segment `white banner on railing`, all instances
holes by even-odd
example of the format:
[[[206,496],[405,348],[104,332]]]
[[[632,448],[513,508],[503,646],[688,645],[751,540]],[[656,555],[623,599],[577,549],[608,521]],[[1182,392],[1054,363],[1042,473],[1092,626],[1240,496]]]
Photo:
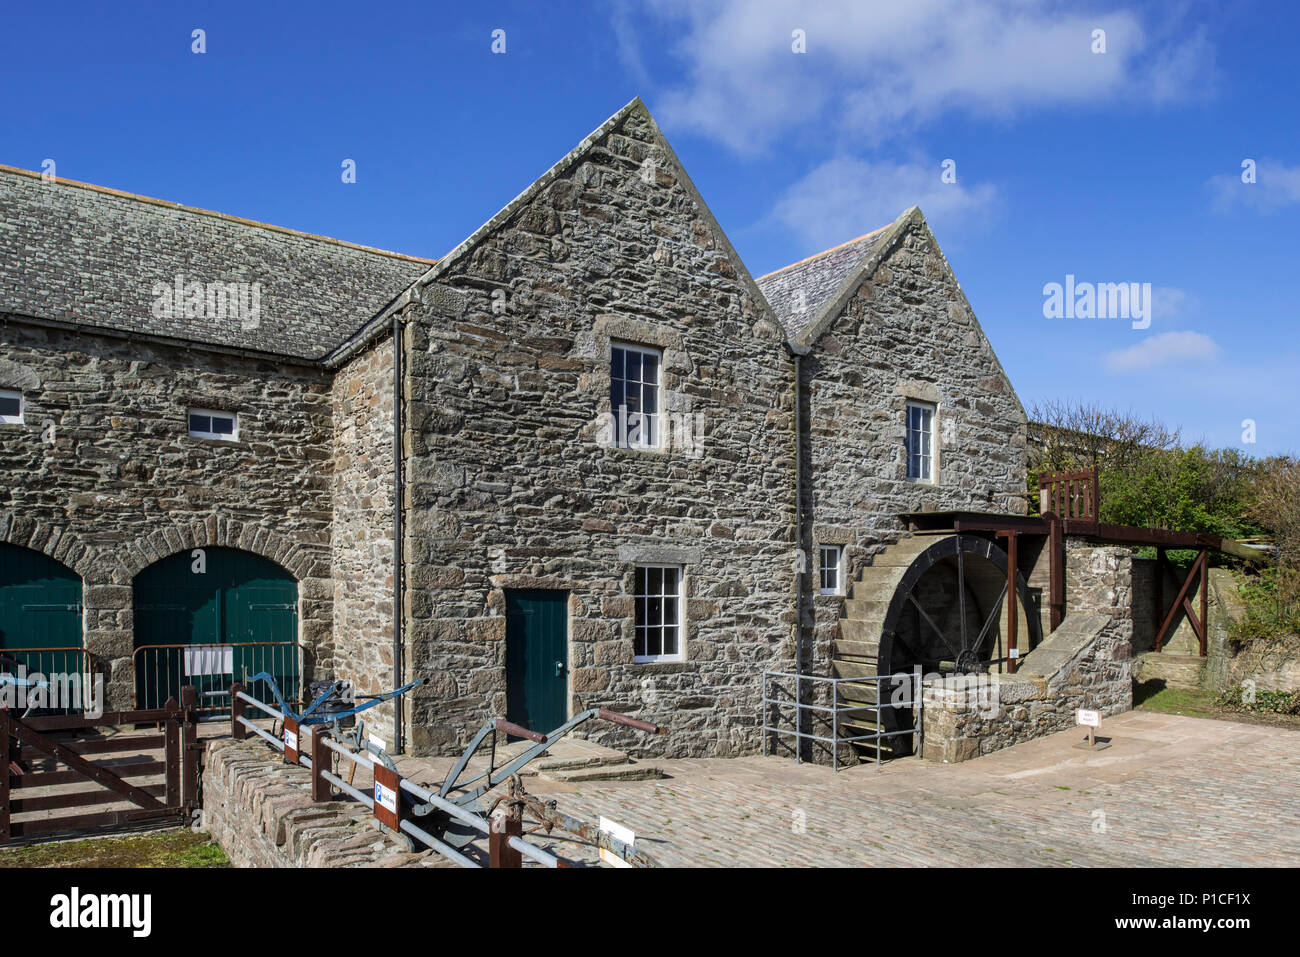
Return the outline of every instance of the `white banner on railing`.
[[[228,645],[197,645],[184,648],[184,672],[186,676],[229,675],[233,674],[233,647]]]

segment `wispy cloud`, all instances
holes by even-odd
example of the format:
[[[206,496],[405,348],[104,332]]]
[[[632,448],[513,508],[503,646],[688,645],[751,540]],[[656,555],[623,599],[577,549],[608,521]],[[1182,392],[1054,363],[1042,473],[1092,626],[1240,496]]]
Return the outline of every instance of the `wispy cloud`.
[[[1221,210],[1244,208],[1263,213],[1270,213],[1287,206],[1300,203],[1300,164],[1291,167],[1276,159],[1264,158],[1254,162],[1254,182],[1244,182],[1245,169],[1238,173],[1224,174],[1211,178],[1208,183],[1213,195],[1215,206]]]
[[[874,162],[852,157],[838,157],[820,165],[785,191],[772,210],[771,217],[797,234],[809,250],[823,249],[889,223],[911,205],[919,205],[933,228],[943,231],[973,216],[988,212],[997,198],[996,188],[989,183],[968,187],[961,183],[942,183],[940,163],[909,162],[905,163]]]
[[[1222,350],[1209,336],[1198,332],[1181,331],[1161,333],[1147,337],[1136,345],[1109,353],[1105,358],[1105,366],[1108,371],[1115,373],[1142,371],[1160,366],[1178,363],[1210,361],[1218,357]]]
[[[675,51],[684,68],[684,79],[656,98],[655,109],[667,123],[711,136],[738,151],[760,151],[794,128],[813,128],[877,144],[956,110],[1003,119],[1030,109],[1051,106],[1094,106],[1113,101],[1157,104],[1204,93],[1214,70],[1213,48],[1204,34],[1165,25],[1145,25],[1128,11],[1082,13],[1076,5],[1052,0],[922,0],[893,4],[864,3],[860,0],[827,0],[804,7],[753,0],[645,0],[650,9],[682,36]],[[792,53],[792,32],[797,29],[806,35],[806,53]],[[1105,53],[1093,53],[1095,30],[1105,30]]]

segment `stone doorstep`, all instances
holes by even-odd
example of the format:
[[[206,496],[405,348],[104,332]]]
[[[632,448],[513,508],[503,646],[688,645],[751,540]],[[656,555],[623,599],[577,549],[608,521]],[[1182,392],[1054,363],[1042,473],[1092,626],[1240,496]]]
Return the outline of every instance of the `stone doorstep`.
[[[628,763],[629,758],[626,753],[582,739],[566,737],[556,742],[545,754],[531,762],[524,768],[524,773],[539,773]],[[500,751],[507,756],[498,764],[505,764],[531,746],[532,742],[512,742]]]
[[[553,781],[568,782],[634,781],[662,779],[668,777],[657,764],[637,762],[621,764],[552,769],[541,773],[541,776]]]

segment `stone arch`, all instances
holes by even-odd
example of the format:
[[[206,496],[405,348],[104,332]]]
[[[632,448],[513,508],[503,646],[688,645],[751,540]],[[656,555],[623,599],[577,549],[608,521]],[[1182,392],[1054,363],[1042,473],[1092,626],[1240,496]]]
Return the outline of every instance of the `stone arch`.
[[[41,553],[73,570],[87,584],[96,580],[96,551],[84,542],[78,536],[61,525],[41,519],[23,518],[9,511],[0,511],[0,543],[10,544],[27,548]]]
[[[327,577],[329,571],[320,569],[317,563],[329,559],[265,526],[218,515],[184,524],[176,523],[150,532],[126,546],[119,555],[119,565],[113,577],[117,583],[129,585],[140,572],[156,562],[179,552],[206,547],[228,547],[256,554],[281,566],[301,584],[306,578]]]

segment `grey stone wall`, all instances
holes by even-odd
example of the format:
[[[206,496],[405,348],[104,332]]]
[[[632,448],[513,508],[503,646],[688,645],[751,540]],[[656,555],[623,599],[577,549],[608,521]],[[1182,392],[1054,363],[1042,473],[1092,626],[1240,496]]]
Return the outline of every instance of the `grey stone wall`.
[[[812,535],[807,542],[814,572],[819,544],[842,544],[848,583],[878,551],[905,534],[899,513],[930,510],[1024,511],[1024,501],[999,494],[1025,491],[1027,417],[932,235],[923,223],[913,223],[818,339],[815,352],[804,360],[809,465],[804,504]],[[937,481],[931,485],[907,481],[904,449],[907,400],[911,399],[937,403]],[[815,629],[813,669],[824,675],[843,600],[815,597],[810,610]]]
[[[330,667],[331,587],[329,577],[330,469],[330,395],[327,374],[314,369],[33,327],[17,322],[0,323],[0,386],[24,390],[25,424],[0,426],[0,540],[32,548],[60,560],[83,577],[85,645],[108,678],[111,704],[130,708],[134,694],[131,662],[133,639],[132,578],[153,561],[190,548],[222,545],[253,551],[281,564],[299,580],[300,629],[309,667]],[[242,418],[239,442],[221,442],[189,438],[186,415],[189,406],[237,410]],[[42,422],[54,422],[53,444],[42,441]]]
[[[391,338],[382,340],[338,371],[333,383],[333,500],[332,557],[335,676],[352,680],[358,694],[378,693],[392,688],[393,584],[393,351]],[[369,710],[363,717],[371,731],[391,746],[393,738],[393,705],[387,704]]]
[[[670,726],[669,735],[651,738],[610,725],[588,727],[593,739],[640,754],[725,756],[759,749],[761,671],[792,665],[793,523],[792,365],[776,325],[643,108],[636,109],[505,217],[444,264],[406,316],[410,325],[408,662],[432,683],[413,698],[412,744],[418,752],[453,751],[489,715],[505,714],[505,588],[550,588],[568,591],[570,712],[600,705]],[[702,455],[619,449],[602,444],[600,416],[609,411],[609,350],[612,339],[663,348],[664,409],[702,420]],[[633,579],[637,555],[685,564],[687,660],[679,665],[633,663]]]
[[[432,850],[412,854],[372,826],[373,812],[357,802],[343,801],[314,804],[311,799],[311,772],[302,767],[288,765],[260,739],[240,741],[221,739],[207,743],[203,781],[203,807],[201,823],[236,867],[284,868],[289,867],[397,867],[454,866]]]

